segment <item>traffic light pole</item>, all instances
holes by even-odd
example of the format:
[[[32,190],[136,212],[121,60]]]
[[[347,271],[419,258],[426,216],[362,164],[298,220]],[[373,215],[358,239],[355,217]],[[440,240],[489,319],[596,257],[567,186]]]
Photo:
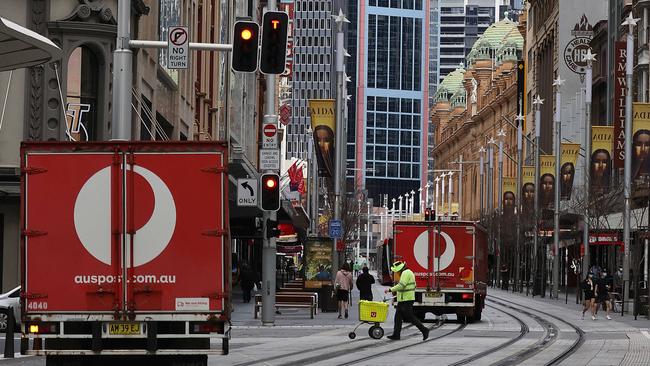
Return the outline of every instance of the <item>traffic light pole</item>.
[[[269,237],[267,227],[269,221],[277,221],[277,214],[275,211],[263,211],[263,239],[262,262],[262,278],[263,282],[262,287],[262,324],[266,326],[274,326],[275,316],[276,282],[276,241],[275,237]],[[275,87],[276,75],[272,74],[265,75],[266,80],[265,101],[264,99],[265,113],[263,120],[265,124],[271,123],[277,126],[277,118],[275,98]],[[275,11],[277,7],[276,0],[269,0],[267,4],[267,11]],[[271,173],[278,173],[270,170],[264,172]],[[263,131],[260,127],[260,137]]]
[[[344,64],[344,43],[343,24],[347,19],[334,17],[337,23],[336,44],[336,131],[335,166],[334,189],[335,201],[334,220],[341,220],[342,212],[342,200],[346,199],[344,191],[346,176],[346,167],[344,155],[347,150],[346,147],[345,119],[344,115],[345,107],[346,95],[344,95],[345,87]],[[338,254],[335,239],[334,243],[333,260],[333,272],[337,271],[340,267]],[[345,238],[340,239],[345,240]]]

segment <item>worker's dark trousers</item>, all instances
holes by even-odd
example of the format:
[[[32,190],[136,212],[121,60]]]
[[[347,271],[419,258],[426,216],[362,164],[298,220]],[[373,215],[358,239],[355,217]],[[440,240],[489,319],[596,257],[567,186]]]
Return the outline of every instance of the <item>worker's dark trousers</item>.
[[[393,336],[400,337],[401,330],[403,321],[409,322],[416,326],[422,333],[427,329],[413,313],[413,305],[414,301],[403,301],[398,303],[397,310],[395,314]]]

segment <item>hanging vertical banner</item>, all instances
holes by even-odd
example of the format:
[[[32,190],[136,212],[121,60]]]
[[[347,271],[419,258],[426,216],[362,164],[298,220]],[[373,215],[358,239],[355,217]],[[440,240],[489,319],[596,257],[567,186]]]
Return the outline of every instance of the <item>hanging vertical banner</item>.
[[[555,155],[540,155],[540,169],[539,192],[539,207],[542,209],[548,209],[553,207],[555,190]]]
[[[592,150],[590,160],[590,183],[591,191],[595,194],[604,194],[609,192],[612,172],[612,162],[611,153],[613,149],[613,138],[614,126],[592,126]]]
[[[535,170],[534,166],[522,166],[522,187],[521,198],[522,210],[525,215],[532,215],[534,211],[534,200],[535,188],[534,184],[535,176]]]
[[[516,188],[517,182],[515,177],[502,177],[502,191],[503,193],[502,200],[503,216],[508,217],[513,217],[514,215],[516,203]]]
[[[614,72],[614,103],[612,112],[614,129],[614,141],[613,164],[615,168],[624,168],[625,148],[625,114],[626,92],[626,41],[615,41]]]
[[[632,177],[634,185],[646,187],[650,178],[650,103],[633,103],[633,126],[632,149]]]
[[[561,175],[560,180],[561,196],[561,200],[570,200],[576,171],[575,167],[580,150],[581,144],[569,143],[561,143]]]
[[[324,177],[334,177],[335,147],[336,117],[335,110],[335,100],[331,99],[322,99],[320,100],[309,100],[309,112],[315,145],[319,148],[316,149],[319,171],[319,176]]]

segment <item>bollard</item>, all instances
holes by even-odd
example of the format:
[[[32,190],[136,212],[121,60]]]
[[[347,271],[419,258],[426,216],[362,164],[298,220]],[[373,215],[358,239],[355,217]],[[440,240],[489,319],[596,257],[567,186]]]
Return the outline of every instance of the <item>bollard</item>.
[[[5,334],[4,358],[14,358],[14,327],[15,323],[13,307],[9,307],[7,310],[7,322]]]

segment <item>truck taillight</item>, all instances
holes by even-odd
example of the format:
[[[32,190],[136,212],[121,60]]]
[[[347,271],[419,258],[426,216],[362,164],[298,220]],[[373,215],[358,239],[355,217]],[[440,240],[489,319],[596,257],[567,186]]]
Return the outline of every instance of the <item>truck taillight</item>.
[[[224,334],[224,327],[223,323],[219,322],[190,322],[190,334],[202,334],[215,333]]]
[[[59,333],[59,323],[55,322],[41,322],[28,324],[26,326],[28,333],[35,334],[55,334]]]
[[[463,293],[462,296],[462,300],[469,300],[473,299],[473,294],[471,293]]]

